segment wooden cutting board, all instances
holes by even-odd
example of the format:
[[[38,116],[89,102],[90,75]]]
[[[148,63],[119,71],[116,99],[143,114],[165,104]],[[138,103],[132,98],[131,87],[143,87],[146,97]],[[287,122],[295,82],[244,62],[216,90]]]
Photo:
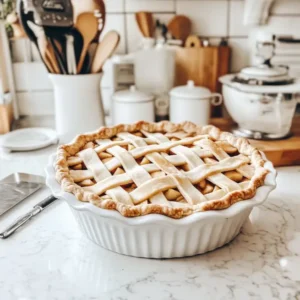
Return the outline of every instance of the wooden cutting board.
[[[210,47],[188,48],[180,47],[176,48],[176,65],[175,86],[186,85],[188,80],[193,80],[196,85],[207,87],[213,92],[221,92],[221,84],[218,79],[221,76],[229,73],[230,48],[226,46],[219,47],[213,46],[208,46]]]
[[[296,116],[293,121],[292,130],[293,136],[287,139],[274,141],[267,141],[249,140],[252,145],[261,150],[266,154],[267,158],[273,162],[274,166],[283,166],[300,165],[300,116]],[[219,128],[224,131],[230,131],[235,125],[232,120],[219,118],[211,119],[211,123]]]

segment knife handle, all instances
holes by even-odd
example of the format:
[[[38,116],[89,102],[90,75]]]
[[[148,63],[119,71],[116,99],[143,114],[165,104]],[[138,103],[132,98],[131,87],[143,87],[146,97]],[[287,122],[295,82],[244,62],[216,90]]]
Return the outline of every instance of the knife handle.
[[[33,208],[39,208],[43,209],[56,200],[58,199],[55,196],[51,195],[49,196],[34,206]]]
[[[42,211],[42,208],[40,207],[36,207],[28,213],[19,218],[10,226],[2,233],[0,233],[0,238],[4,239],[10,236],[19,228],[27,222],[33,217],[37,214]]]

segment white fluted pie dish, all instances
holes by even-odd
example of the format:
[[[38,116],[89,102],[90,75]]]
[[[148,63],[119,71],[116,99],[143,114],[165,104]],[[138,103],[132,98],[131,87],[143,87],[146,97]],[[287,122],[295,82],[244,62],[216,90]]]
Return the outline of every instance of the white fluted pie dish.
[[[100,208],[90,203],[78,201],[73,194],[63,191],[60,185],[55,178],[55,171],[53,166],[55,159],[55,154],[50,157],[46,172],[47,176],[46,181],[47,186],[51,189],[53,195],[60,199],[65,200],[69,205],[83,233],[91,240],[97,244],[107,249],[121,254],[139,257],[154,258],[166,258],[190,256],[207,252],[225,245],[237,236],[252,210],[254,206],[262,204],[267,198],[269,194],[276,186],[276,171],[270,161],[266,161],[264,166],[269,172],[265,179],[264,185],[258,188],[254,197],[248,200],[238,202],[226,209],[217,211],[208,211],[196,213],[181,219],[173,219],[163,215],[153,214],[132,218],[125,217],[115,210],[109,210]]]

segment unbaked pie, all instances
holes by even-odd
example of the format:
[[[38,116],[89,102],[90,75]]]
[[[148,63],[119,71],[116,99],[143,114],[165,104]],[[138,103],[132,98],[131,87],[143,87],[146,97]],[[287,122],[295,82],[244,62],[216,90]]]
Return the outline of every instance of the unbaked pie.
[[[158,123],[139,122],[135,124],[101,128],[98,132],[78,136],[71,144],[63,145],[58,148],[57,159],[55,164],[57,180],[65,191],[74,194],[78,200],[92,203],[100,208],[118,210],[123,216],[132,217],[154,213],[162,214],[174,218],[179,218],[202,211],[225,209],[239,201],[252,198],[255,194],[258,187],[263,185],[265,177],[268,172],[264,167],[265,162],[258,150],[250,145],[246,139],[234,137],[231,133],[223,132],[213,126],[199,127],[189,121],[178,125],[165,121]]]

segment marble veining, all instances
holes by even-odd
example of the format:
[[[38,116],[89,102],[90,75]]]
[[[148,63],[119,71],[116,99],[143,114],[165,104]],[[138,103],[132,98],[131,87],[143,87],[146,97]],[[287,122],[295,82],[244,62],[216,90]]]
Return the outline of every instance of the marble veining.
[[[206,254],[188,258],[157,260],[143,259],[123,256],[103,249],[89,241],[80,231],[69,208],[66,203],[58,201],[33,220],[20,231],[7,240],[0,240],[0,300],[33,300],[72,299],[76,300],[99,299],[119,300],[162,299],[176,300],[189,299],[274,299],[300,300],[300,167],[279,168],[278,187],[271,195],[264,205],[254,208],[240,235],[229,244],[215,251]],[[35,174],[42,174],[49,154],[54,148],[23,154],[2,154],[0,161],[0,179],[15,171],[31,172]],[[49,191],[45,188],[33,195],[27,200],[0,218],[0,231],[13,220],[48,195]]]

